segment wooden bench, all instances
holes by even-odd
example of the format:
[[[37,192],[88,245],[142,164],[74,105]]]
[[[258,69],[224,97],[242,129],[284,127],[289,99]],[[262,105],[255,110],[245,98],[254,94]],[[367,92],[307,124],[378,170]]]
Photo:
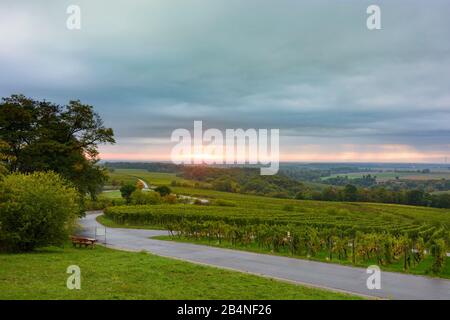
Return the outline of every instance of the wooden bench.
[[[82,237],[72,236],[70,238],[74,247],[77,245],[80,247],[85,246],[83,247],[87,247],[89,246],[92,248],[94,248],[97,241],[96,239]]]

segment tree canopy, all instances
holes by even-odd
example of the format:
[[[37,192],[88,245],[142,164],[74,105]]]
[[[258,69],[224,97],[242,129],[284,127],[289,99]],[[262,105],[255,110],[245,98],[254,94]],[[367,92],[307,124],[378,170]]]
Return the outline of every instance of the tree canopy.
[[[83,193],[90,193],[94,198],[107,176],[105,170],[98,166],[98,145],[104,143],[115,143],[113,130],[104,126],[103,121],[90,105],[83,104],[78,100],[74,100],[63,106],[46,101],[40,101],[28,98],[23,95],[14,95],[2,99],[0,106],[0,139],[2,143],[2,154],[7,168],[13,172],[55,171],[70,181]]]

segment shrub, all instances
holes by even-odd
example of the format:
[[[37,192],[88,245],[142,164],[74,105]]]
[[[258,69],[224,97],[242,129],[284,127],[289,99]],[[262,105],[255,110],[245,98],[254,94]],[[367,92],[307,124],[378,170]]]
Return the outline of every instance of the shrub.
[[[171,194],[171,189],[167,186],[160,186],[156,188],[155,189],[156,193],[157,192],[163,197],[167,195]]]
[[[80,212],[79,195],[75,188],[69,186],[65,180],[55,173],[36,172],[32,174],[13,174],[6,177],[0,182],[0,247],[10,251],[30,251],[36,248],[51,245],[62,245],[67,239],[75,224],[77,216]]]
[[[153,204],[157,204],[161,203],[161,198],[159,194],[159,193],[151,191],[143,191],[139,189],[136,189],[131,195],[131,203],[136,205]]]
[[[110,205],[110,200],[108,199],[98,197],[94,202],[92,199],[85,199],[83,205],[84,210],[89,211],[99,210],[103,210],[104,209]]]
[[[131,199],[131,197],[132,193],[136,190],[136,186],[131,184],[124,184],[120,189],[121,195],[125,200],[126,198],[127,203],[130,203]]]

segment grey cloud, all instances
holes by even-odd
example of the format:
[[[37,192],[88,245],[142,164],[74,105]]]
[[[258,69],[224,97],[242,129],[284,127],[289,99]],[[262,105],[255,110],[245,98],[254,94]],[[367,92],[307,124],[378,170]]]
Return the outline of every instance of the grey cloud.
[[[72,2],[51,0],[41,4],[34,1],[2,1],[0,7],[0,64],[0,95],[5,96],[17,92],[62,103],[77,98],[96,106],[108,125],[113,125],[119,138],[167,138],[173,129],[182,127],[191,128],[194,120],[203,120],[207,126],[221,128],[250,127],[277,128],[291,137],[308,137],[326,145],[328,141],[319,139],[341,137],[340,143],[405,144],[418,149],[430,144],[441,150],[449,138],[450,98],[448,91],[450,80],[450,20],[446,18],[450,8],[448,1],[376,1],[382,8],[383,30],[371,32],[365,26],[367,1],[219,0],[130,1],[78,0],[82,10],[82,31],[70,32],[65,27],[65,8]],[[295,142],[293,138],[286,143],[294,149]]]

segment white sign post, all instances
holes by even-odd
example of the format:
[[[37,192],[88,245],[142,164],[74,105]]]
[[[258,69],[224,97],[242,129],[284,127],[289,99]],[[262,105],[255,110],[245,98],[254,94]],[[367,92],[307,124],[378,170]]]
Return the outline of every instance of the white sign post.
[[[97,226],[95,228],[95,239],[97,239],[97,236],[103,236],[104,238],[104,242],[106,246],[106,228]]]

